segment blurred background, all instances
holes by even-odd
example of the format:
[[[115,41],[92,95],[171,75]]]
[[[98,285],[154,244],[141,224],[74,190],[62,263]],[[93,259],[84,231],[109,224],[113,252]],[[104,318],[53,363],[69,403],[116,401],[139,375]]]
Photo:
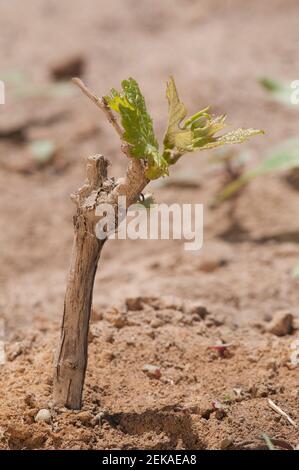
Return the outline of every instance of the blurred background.
[[[0,106],[0,314],[6,318],[9,330],[35,324],[50,328],[49,321],[59,322],[62,309],[66,275],[72,240],[72,205],[68,197],[84,180],[84,160],[89,154],[102,153],[112,161],[111,175],[122,175],[126,163],[120,151],[118,140],[99,111],[70,82],[71,76],[79,76],[100,96],[129,76],[137,79],[145,96],[158,135],[162,139],[167,117],[165,83],[170,74],[174,74],[181,97],[191,113],[210,104],[215,113],[227,113],[232,128],[253,127],[265,130],[266,134],[236,148],[235,153],[249,153],[253,162],[259,162],[273,146],[286,139],[298,136],[299,107],[286,106],[269,96],[259,83],[260,77],[272,77],[279,80],[299,79],[298,42],[298,25],[299,5],[297,0],[271,0],[266,2],[239,0],[115,0],[111,2],[100,0],[28,0],[24,2],[12,0],[0,3],[0,79],[5,83],[5,104]],[[253,182],[238,202],[239,221],[246,236],[238,248],[222,235],[229,232],[229,210],[220,208],[215,211],[209,209],[209,202],[220,184],[217,171],[212,171],[205,152],[185,157],[173,171],[170,183],[154,184],[150,189],[158,202],[188,201],[206,203],[205,250],[199,256],[185,253],[180,242],[141,242],[119,241],[106,248],[95,291],[95,306],[100,308],[128,295],[165,293],[196,297],[204,295],[220,305],[236,293],[234,289],[243,292],[243,316],[257,313],[250,300],[265,293],[264,279],[272,270],[273,248],[263,251],[269,271],[259,270],[260,287],[253,287],[252,281],[257,275],[248,261],[248,252],[259,261],[262,254],[249,244],[250,239],[270,241],[282,235],[292,254],[292,262],[277,266],[277,276],[285,276],[296,262],[299,224],[298,193],[281,176]],[[292,302],[293,296],[278,278],[277,306]],[[223,259],[235,257],[235,262],[221,275],[208,267],[221,265]]]

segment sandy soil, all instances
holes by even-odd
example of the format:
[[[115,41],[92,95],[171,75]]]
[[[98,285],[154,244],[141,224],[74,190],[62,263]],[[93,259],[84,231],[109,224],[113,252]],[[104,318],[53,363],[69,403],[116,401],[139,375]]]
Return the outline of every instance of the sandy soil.
[[[112,241],[105,247],[95,286],[93,316],[90,337],[90,355],[83,410],[77,413],[53,408],[51,398],[53,352],[58,338],[72,238],[72,206],[68,195],[80,186],[84,178],[84,158],[91,153],[102,153],[112,161],[111,174],[120,175],[126,166],[117,139],[98,111],[75,88],[71,93],[34,95],[31,90],[50,83],[52,67],[78,54],[85,60],[83,79],[101,95],[128,75],[137,78],[145,94],[159,136],[163,135],[166,112],[164,84],[169,74],[173,74],[191,112],[212,103],[216,112],[227,113],[232,126],[264,128],[267,134],[243,146],[257,161],[275,143],[298,134],[298,111],[271,102],[257,84],[257,77],[265,75],[296,79],[299,74],[299,64],[294,62],[298,52],[298,1],[292,0],[250,1],[141,1],[133,0],[108,2],[92,0],[72,1],[28,0],[21,16],[15,14],[19,2],[12,0],[1,5],[0,26],[1,74],[8,77],[24,71],[28,78],[26,91],[7,79],[6,104],[0,107],[0,287],[0,319],[4,319],[7,363],[1,365],[0,448],[9,449],[69,448],[74,449],[175,449],[265,448],[262,433],[294,446],[299,443],[298,430],[269,406],[269,398],[282,408],[295,422],[299,423],[298,368],[290,367],[291,345],[299,337],[297,329],[280,338],[268,331],[268,324],[279,311],[292,313],[295,328],[299,312],[299,281],[291,275],[299,259],[299,217],[298,190],[283,176],[257,180],[248,186],[238,201],[236,215],[243,237],[232,231],[227,205],[212,211],[208,205],[220,183],[220,177],[211,177],[205,153],[184,157],[172,174],[178,176],[187,173],[197,176],[195,188],[162,187],[154,183],[149,188],[158,202],[203,202],[205,206],[204,249],[199,253],[185,252],[181,241]],[[31,141],[45,138],[55,141],[58,153],[52,163],[42,168],[37,167],[30,150]],[[38,424],[34,419],[41,408],[51,409],[51,422]],[[230,344],[223,357],[210,347],[221,341]],[[147,364],[156,366],[159,377],[150,377],[143,369]]]

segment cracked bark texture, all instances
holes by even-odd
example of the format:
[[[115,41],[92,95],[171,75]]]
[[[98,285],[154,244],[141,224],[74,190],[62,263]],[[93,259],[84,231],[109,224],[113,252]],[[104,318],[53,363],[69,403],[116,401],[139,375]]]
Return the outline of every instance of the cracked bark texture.
[[[118,205],[117,206],[118,196],[126,196],[127,208],[134,203],[148,182],[145,176],[142,162],[129,157],[129,164],[125,177],[116,182],[107,176],[107,169],[109,162],[101,155],[96,155],[88,158],[87,165],[87,183],[71,196],[77,207],[76,215],[74,217],[74,238],[65,298],[60,341],[55,360],[54,387],[53,393],[55,404],[73,409],[80,409],[82,405],[82,394],[87,365],[88,347],[88,333],[92,302],[94,282],[98,264],[102,249],[106,240],[99,240],[95,235],[95,227],[100,218],[96,216],[96,207],[103,203],[109,203],[113,205],[117,215]]]

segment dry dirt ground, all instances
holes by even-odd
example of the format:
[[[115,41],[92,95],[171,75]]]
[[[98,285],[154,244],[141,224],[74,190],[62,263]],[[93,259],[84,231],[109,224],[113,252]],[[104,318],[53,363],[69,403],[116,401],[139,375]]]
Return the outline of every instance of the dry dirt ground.
[[[53,352],[58,338],[72,237],[72,206],[68,195],[80,186],[84,178],[84,156],[101,152],[111,160],[111,173],[117,176],[123,172],[125,163],[116,138],[99,111],[76,90],[53,93],[51,73],[56,63],[64,64],[75,54],[84,59],[83,77],[100,95],[129,75],[137,78],[146,96],[159,136],[163,135],[166,112],[164,85],[168,75],[173,73],[190,112],[211,103],[216,113],[228,113],[231,125],[266,129],[266,135],[254,139],[243,147],[257,160],[275,143],[298,134],[298,111],[270,102],[257,83],[257,77],[265,75],[298,80],[298,25],[299,5],[296,0],[246,1],[187,0],[145,1],[130,0],[109,2],[92,0],[72,1],[28,0],[19,15],[20,1],[1,2],[0,22],[1,74],[7,81],[5,106],[0,106],[0,210],[0,316],[5,326],[6,363],[0,366],[0,449],[221,449],[265,448],[264,434],[277,439],[283,447],[299,444],[298,429],[269,406],[269,398],[299,424],[298,368],[290,366],[291,346],[299,335],[296,329],[281,338],[267,331],[269,323],[278,312],[290,312],[294,317],[295,328],[299,311],[299,280],[291,275],[299,259],[299,190],[283,176],[259,179],[246,188],[238,202],[236,216],[241,231],[232,230],[227,205],[212,211],[208,205],[220,183],[220,177],[211,175],[205,154],[186,156],[173,172],[174,176],[192,175],[193,187],[152,185],[150,189],[158,202],[201,202],[205,204],[204,249],[199,253],[185,252],[181,241],[112,241],[105,247],[94,289],[94,308],[90,337],[90,356],[82,412],[52,408],[51,397]],[[31,143],[37,139],[51,139],[57,148],[54,160],[40,169],[32,157]],[[51,410],[51,422],[36,422],[35,418],[41,407]],[[230,344],[223,355],[213,348],[220,341]],[[142,369],[148,364],[156,367],[152,376]],[[18,82],[21,73],[28,77]]]

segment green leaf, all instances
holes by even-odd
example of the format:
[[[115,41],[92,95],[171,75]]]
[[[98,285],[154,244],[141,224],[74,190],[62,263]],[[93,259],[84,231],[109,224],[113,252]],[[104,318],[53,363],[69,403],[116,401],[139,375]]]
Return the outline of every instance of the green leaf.
[[[227,185],[221,193],[217,196],[217,201],[220,202],[233,196],[239,189],[257,176],[279,172],[299,167],[299,139],[292,139],[285,142],[272,150],[264,160],[254,168],[246,172],[238,179]]]
[[[291,105],[291,98],[292,90],[289,82],[276,80],[270,78],[264,77],[258,80],[262,86],[271,96],[275,100],[284,104]]]
[[[187,114],[186,106],[180,101],[173,77],[171,77],[167,85],[167,97],[169,105],[169,112],[167,128],[164,139],[164,158],[171,164],[175,163],[184,153],[213,148],[228,144],[242,143],[253,135],[262,134],[263,131],[252,129],[239,129],[217,137],[215,135],[226,126],[225,122],[226,116],[222,115],[216,117],[210,114],[209,107],[203,109],[187,119],[183,122]]]
[[[121,94],[116,90],[115,89],[111,89],[110,96],[109,95],[105,96],[105,99],[111,109],[119,113],[120,113],[120,105],[128,108],[133,109],[125,95]]]
[[[228,144],[236,144],[243,143],[251,137],[255,135],[264,134],[264,131],[255,129],[245,129],[241,128],[223,135],[219,137],[213,139],[201,147],[201,150],[214,148],[222,146]]]
[[[167,162],[159,152],[158,150],[152,149],[150,154],[149,157],[149,164],[146,173],[146,177],[151,180],[156,179],[162,176],[168,175],[169,173],[168,168],[168,164]]]
[[[232,182],[227,185],[216,197],[212,203],[216,205],[232,197],[244,186],[254,177],[251,173],[246,173],[239,178]]]
[[[145,159],[147,163],[147,167],[146,176],[150,179],[154,179],[168,174],[168,163],[159,152],[158,143],[154,133],[152,119],[148,113],[143,95],[142,95],[137,82],[131,78],[122,82],[122,92],[112,89],[110,95],[104,97],[111,109],[119,113],[121,117],[121,121],[124,131],[124,139],[130,146],[131,155],[140,159]]]
[[[169,105],[169,109],[167,130],[164,139],[164,144],[165,148],[171,148],[175,147],[177,134],[180,132],[180,125],[183,120],[187,115],[187,111],[183,103],[179,99],[175,83],[173,77],[170,77],[169,81],[167,85],[166,95],[168,100]]]
[[[299,139],[291,139],[284,142],[272,150],[266,158],[258,165],[254,171],[255,175],[257,175],[279,171],[282,171],[294,168],[299,166]]]
[[[153,195],[150,193],[148,193],[143,196],[143,200],[139,201],[139,204],[143,206],[146,209],[150,209],[153,204],[155,204],[155,201]]]
[[[147,179],[155,179],[167,175],[169,166],[175,163],[184,153],[213,148],[227,144],[240,143],[252,136],[262,133],[262,131],[251,129],[241,129],[219,136],[215,135],[226,126],[224,115],[214,116],[210,114],[209,107],[205,108],[186,119],[187,111],[185,105],[180,101],[173,77],[171,77],[167,85],[167,96],[169,107],[169,111],[167,128],[164,138],[164,149],[162,155],[159,151],[158,143],[154,133],[152,120],[147,110],[144,98],[136,81],[131,78],[122,82],[122,91],[112,89],[109,95],[104,97],[111,110],[120,114],[122,126],[124,130],[123,138],[129,144],[131,156],[141,159],[147,163],[146,173]]]

